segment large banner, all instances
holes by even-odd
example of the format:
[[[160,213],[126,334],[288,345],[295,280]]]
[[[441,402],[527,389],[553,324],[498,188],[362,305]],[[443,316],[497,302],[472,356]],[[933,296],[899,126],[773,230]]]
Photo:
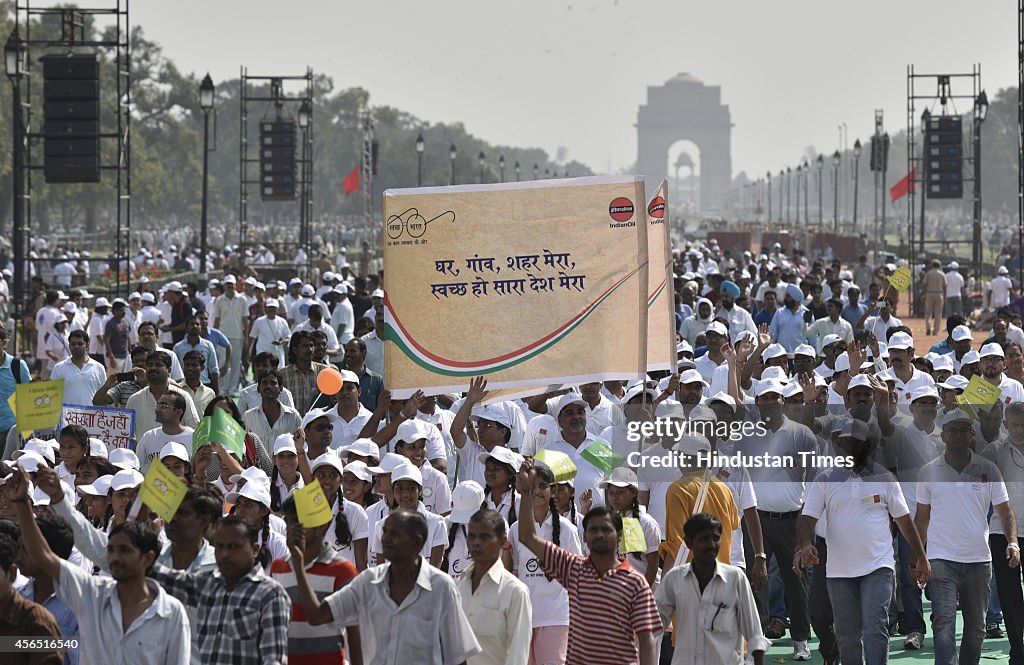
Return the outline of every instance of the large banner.
[[[417,388],[428,392],[462,391],[474,375],[487,376],[489,389],[529,388],[544,385],[638,378],[647,370],[647,230],[643,179],[619,176],[385,191],[385,383],[396,399],[408,398]]]
[[[663,179],[647,206],[649,267],[648,272],[648,359],[647,370],[665,370],[676,371],[677,367],[675,314],[674,305],[674,291],[668,210],[667,180]]]

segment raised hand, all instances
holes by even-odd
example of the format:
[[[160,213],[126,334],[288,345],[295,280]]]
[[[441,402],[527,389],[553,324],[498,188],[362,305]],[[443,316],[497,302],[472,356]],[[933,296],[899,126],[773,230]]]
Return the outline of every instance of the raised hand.
[[[415,416],[425,396],[422,390],[416,390],[406,401],[400,413],[407,419],[411,419]]]
[[[516,477],[516,487],[521,494],[532,491],[533,485],[533,481],[536,475],[534,468],[534,463],[532,459],[525,459],[521,465]]]
[[[810,372],[806,372],[799,375],[799,382],[803,392],[804,403],[808,404],[816,402],[820,396],[821,391],[823,387],[816,384],[814,374]]]
[[[580,503],[581,513],[585,515],[591,510],[593,503],[593,489],[589,488],[580,495]]]
[[[487,381],[482,377],[475,377],[471,380],[468,391],[465,399],[472,404],[476,404],[483,400],[489,394],[486,389],[487,385]]]
[[[45,466],[40,466],[37,475],[36,482],[36,486],[44,492],[51,500],[51,504],[56,504],[62,501],[64,497],[64,493],[57,472],[50,468]]]
[[[5,493],[9,501],[16,502],[27,501],[31,482],[30,478],[24,468],[19,465],[14,465],[12,474],[6,478],[5,482],[0,487]]]
[[[759,344],[762,349],[771,344],[772,340],[769,326],[766,324],[762,324],[758,330],[758,338]]]
[[[298,521],[288,523],[286,541],[292,558],[293,570],[297,567],[304,568],[304,560],[305,538],[304,529]]]

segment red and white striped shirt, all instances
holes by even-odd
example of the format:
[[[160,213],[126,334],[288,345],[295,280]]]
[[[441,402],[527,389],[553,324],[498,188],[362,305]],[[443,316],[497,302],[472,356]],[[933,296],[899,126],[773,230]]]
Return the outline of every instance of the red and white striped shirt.
[[[648,631],[656,632],[663,628],[652,592],[644,576],[633,569],[626,560],[621,560],[619,566],[602,576],[593,565],[589,557],[577,556],[546,541],[541,565],[545,572],[562,584],[568,592],[570,609],[570,628],[566,665],[638,665],[639,657],[636,634]]]

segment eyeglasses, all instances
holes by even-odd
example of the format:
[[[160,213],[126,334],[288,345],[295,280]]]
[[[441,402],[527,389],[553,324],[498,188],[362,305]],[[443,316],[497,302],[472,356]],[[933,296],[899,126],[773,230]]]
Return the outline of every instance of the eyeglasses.
[[[492,422],[481,422],[477,424],[477,429],[484,430],[498,428],[504,427],[498,423]]]
[[[312,430],[317,431],[333,430],[333,424],[327,423],[326,424],[322,424],[311,427]]]

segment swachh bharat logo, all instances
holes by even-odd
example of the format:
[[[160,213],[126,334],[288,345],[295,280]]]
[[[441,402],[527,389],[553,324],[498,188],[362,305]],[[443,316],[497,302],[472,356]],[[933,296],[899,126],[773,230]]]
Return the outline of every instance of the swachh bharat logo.
[[[454,224],[456,215],[454,211],[448,210],[428,219],[415,208],[410,208],[398,215],[391,215],[387,220],[385,225],[386,233],[391,240],[397,240],[407,235],[409,238],[416,239],[423,237],[429,224],[439,220],[447,220]]]

